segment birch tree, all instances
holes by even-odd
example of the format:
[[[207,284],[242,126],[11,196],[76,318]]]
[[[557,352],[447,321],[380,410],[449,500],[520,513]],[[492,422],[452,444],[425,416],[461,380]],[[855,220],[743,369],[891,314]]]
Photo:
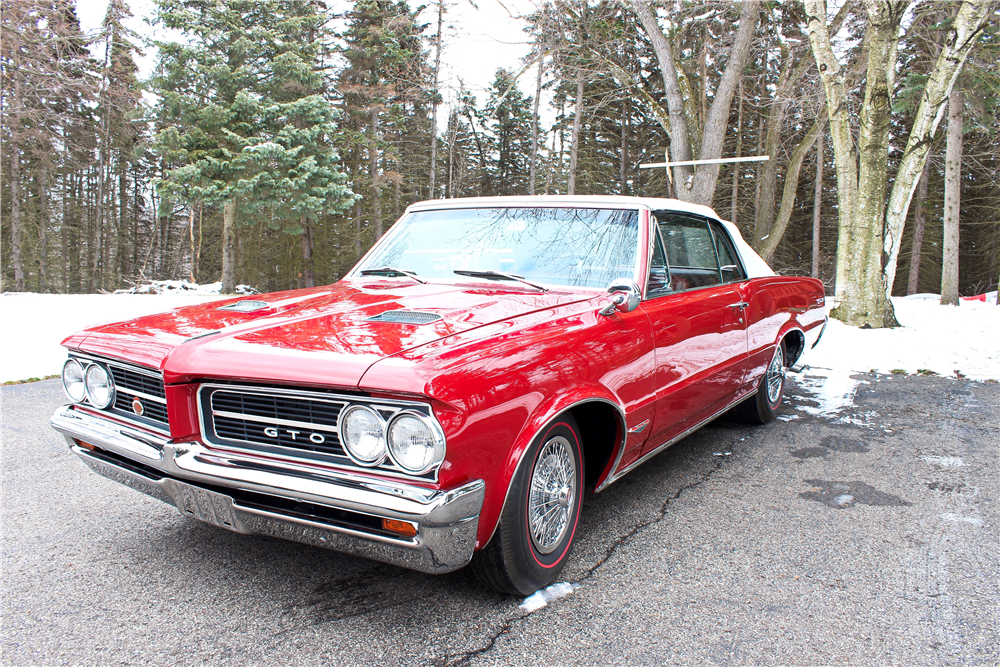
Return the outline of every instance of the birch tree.
[[[631,7],[651,41],[663,80],[667,122],[664,128],[670,135],[669,149],[671,161],[688,161],[694,159],[697,146],[697,159],[717,159],[721,157],[730,113],[732,98],[749,54],[754,31],[760,21],[760,3],[756,0],[744,0],[739,15],[738,26],[725,68],[717,83],[711,105],[706,108],[690,104],[691,96],[685,96],[682,92],[673,46],[661,27],[653,8],[644,0],[632,0]],[[685,201],[712,206],[720,169],[720,164],[700,166],[696,171],[691,166],[673,167],[673,181],[676,185],[676,196]]]
[[[942,248],[941,305],[959,305],[959,234],[961,190],[963,114],[964,100],[962,92],[956,88],[952,91],[949,99],[945,171],[944,232]]]
[[[864,0],[868,19],[865,37],[867,61],[865,95],[858,122],[858,143],[854,143],[843,68],[835,55],[828,26],[825,0],[805,0],[810,42],[825,89],[837,175],[839,225],[834,316],[848,324],[878,328],[898,325],[889,299],[906,211],[951,89],[994,4],[985,0],[964,0],[927,83],[890,192],[888,173],[889,131],[899,29],[909,3],[903,0]],[[883,251],[888,259],[883,268]]]

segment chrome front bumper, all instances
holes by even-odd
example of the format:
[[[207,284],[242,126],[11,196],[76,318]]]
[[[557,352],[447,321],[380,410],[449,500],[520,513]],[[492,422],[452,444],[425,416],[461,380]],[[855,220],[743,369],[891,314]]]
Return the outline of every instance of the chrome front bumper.
[[[322,547],[429,573],[447,573],[468,564],[473,552],[484,495],[484,484],[480,479],[448,491],[428,489],[395,481],[381,481],[358,475],[259,457],[210,449],[196,442],[178,443],[64,406],[49,419],[52,426],[65,436],[70,447],[94,472],[178,507],[180,513],[239,533],[267,535]],[[415,524],[417,533],[411,538],[381,529],[381,519],[394,519]]]

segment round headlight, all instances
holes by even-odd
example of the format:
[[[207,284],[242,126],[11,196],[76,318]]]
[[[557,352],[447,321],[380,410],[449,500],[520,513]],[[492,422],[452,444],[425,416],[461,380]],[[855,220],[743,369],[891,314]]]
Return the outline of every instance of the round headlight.
[[[114,396],[114,384],[109,372],[102,366],[98,364],[91,364],[86,368],[85,378],[86,392],[88,400],[96,407],[102,409],[107,407],[113,402]]]
[[[396,415],[389,424],[388,433],[389,454],[394,462],[408,472],[415,474],[424,474],[443,460],[445,451],[445,439],[440,427],[432,420],[423,415],[412,412],[403,412]]]
[[[347,453],[354,461],[363,466],[374,466],[379,464],[384,460],[386,453],[385,420],[374,411],[369,408],[361,406],[352,406],[341,414],[339,422],[341,441]]]
[[[62,371],[62,381],[64,390],[69,399],[76,403],[82,402],[85,398],[86,392],[83,366],[75,359],[70,358],[64,365]]]

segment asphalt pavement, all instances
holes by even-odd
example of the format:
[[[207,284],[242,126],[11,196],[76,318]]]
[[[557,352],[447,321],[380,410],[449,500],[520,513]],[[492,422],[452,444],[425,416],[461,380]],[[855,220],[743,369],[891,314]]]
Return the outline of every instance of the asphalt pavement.
[[[813,416],[802,409],[814,405],[802,375],[790,374],[789,398],[780,410],[783,420],[752,428],[724,417],[681,442],[596,496],[588,495],[571,562],[559,579],[580,585],[571,594],[530,613],[520,607],[522,600],[490,593],[466,570],[443,576],[426,575],[293,543],[230,533],[181,517],[176,509],[91,473],[48,425],[48,417],[64,400],[58,380],[2,387],[2,619],[0,661],[5,665],[357,665],[560,665],[567,664],[676,665],[995,665],[1000,663],[1000,508],[1000,385],[932,377],[863,375],[853,406],[831,416]]]

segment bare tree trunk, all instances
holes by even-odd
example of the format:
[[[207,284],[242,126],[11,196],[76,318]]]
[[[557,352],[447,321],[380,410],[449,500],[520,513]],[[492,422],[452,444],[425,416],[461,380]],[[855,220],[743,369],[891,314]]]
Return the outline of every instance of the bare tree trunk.
[[[820,254],[820,231],[823,179],[824,157],[824,132],[821,132],[817,138],[817,158],[814,197],[813,216],[812,257],[811,277],[820,278],[819,266]]]
[[[49,222],[49,164],[43,159],[39,172],[39,228],[38,255],[38,290],[43,293],[48,291],[48,273],[47,252],[48,248],[47,229]]]
[[[887,285],[891,288],[894,281],[901,239],[909,204],[944,110],[944,106],[969,53],[981,35],[987,18],[996,8],[996,3],[983,0],[964,0],[950,29],[944,39],[942,50],[925,86],[909,137],[904,150],[885,212],[886,230],[883,251],[887,257],[885,272]]]
[[[760,205],[762,194],[762,179],[763,167],[761,162],[755,162],[755,176],[754,181],[755,185],[754,206],[754,221],[760,217]],[[765,119],[762,114],[759,118],[756,149],[755,153],[760,156],[763,146],[765,123]]]
[[[743,125],[743,114],[744,106],[743,83],[741,78],[738,85],[738,108],[736,136],[737,142],[735,158],[742,157]],[[740,163],[733,163],[731,194],[730,215],[730,221],[735,223],[737,217],[738,187],[740,171]]]
[[[197,250],[196,246],[194,229],[195,215],[195,206],[191,204],[189,211],[189,234],[191,253],[191,258],[189,274],[189,278],[192,283],[197,283],[195,274],[196,254]]]
[[[529,195],[536,195],[536,184],[539,126],[539,110],[542,87],[544,57],[539,58],[537,66],[536,93],[533,102],[531,150],[529,172]]]
[[[429,190],[428,198],[432,199],[437,198],[435,184],[437,160],[437,115],[439,103],[439,78],[442,48],[443,18],[445,11],[445,6],[443,0],[438,0],[437,4],[438,14],[438,22],[435,46],[436,50],[433,84],[432,120],[431,129],[431,154],[430,167]]]
[[[959,229],[960,217],[961,165],[963,146],[963,122],[964,98],[961,90],[953,89],[949,98],[945,177],[944,230],[942,253],[941,305],[959,305]]]
[[[669,137],[669,149],[674,161],[688,161],[692,159],[692,151],[689,138],[689,131],[684,108],[684,99],[680,89],[677,74],[678,68],[675,64],[672,47],[660,27],[654,12],[645,0],[632,0],[632,8],[650,39],[659,64],[664,84],[664,94],[666,101],[671,131]],[[690,200],[691,192],[684,186],[693,175],[693,167],[673,167],[673,182],[677,184],[675,194],[679,199]]]
[[[924,205],[928,192],[929,180],[930,160],[928,155],[918,183],[915,195],[914,226],[914,232],[911,245],[911,256],[907,287],[907,295],[914,294],[919,291],[919,273],[922,255],[922,246],[926,220]]]
[[[575,108],[575,114],[571,139],[570,158],[567,194],[571,195],[575,194],[576,175],[578,160],[579,137],[582,120],[582,113],[584,86],[582,78],[578,77],[577,82],[577,92]]]
[[[762,117],[762,121],[766,118],[767,128],[762,153],[770,156],[770,160],[760,165],[762,171],[759,202],[756,211],[757,215],[754,222],[753,247],[760,248],[763,238],[769,235],[773,221],[778,165],[778,154],[782,121],[784,117],[787,101],[779,96],[785,89],[791,73],[792,64],[788,59],[787,49],[783,49],[784,60],[782,64],[776,93],[770,103],[767,115]]]
[[[193,274],[197,280],[200,276],[199,268],[200,266],[200,253],[203,243],[203,222],[204,202],[199,202],[198,239],[193,262],[194,263]]]
[[[310,288],[315,286],[315,281],[313,261],[313,230],[311,225],[305,222],[302,238],[303,275],[304,287]]]
[[[850,324],[870,323],[869,310],[865,301],[864,287],[869,286],[867,281],[849,276],[854,269],[854,254],[864,250],[864,240],[872,240],[871,230],[866,230],[858,217],[858,171],[855,146],[851,130],[844,73],[833,50],[826,19],[826,0],[805,0],[805,4],[810,42],[820,73],[826,94],[831,136],[835,157],[838,199],[838,238],[835,298],[844,307],[836,317]],[[858,266],[858,272],[871,267]]]
[[[23,227],[21,218],[20,185],[20,147],[18,141],[13,137],[8,148],[11,156],[10,175],[11,211],[11,262],[14,268],[14,291],[24,291],[24,267],[22,255],[22,241]]]
[[[223,208],[223,232],[222,283],[221,294],[231,294],[235,292],[235,276],[236,254],[235,232],[236,216],[236,202],[234,198],[225,202]]]
[[[761,256],[765,261],[770,261],[788,226],[793,209],[801,167],[807,153],[811,150],[812,146],[825,129],[826,123],[822,117],[815,121],[801,141],[794,148],[791,153],[787,170],[780,210],[774,225],[762,247]]]
[[[448,178],[445,198],[450,198],[454,196],[454,179],[453,175],[454,167],[454,151],[457,132],[458,114],[454,111],[450,112],[449,130],[448,163],[447,167],[448,171]]]
[[[371,108],[370,135],[368,147],[369,155],[369,176],[371,180],[373,194],[372,198],[373,210],[373,221],[375,228],[374,242],[381,238],[383,232],[381,204],[381,180],[378,172],[377,153],[375,143],[378,131],[378,108]]]
[[[627,145],[627,135],[629,124],[629,113],[627,99],[622,101],[622,115],[620,127],[620,153],[619,157],[620,167],[620,195],[627,195],[628,154]]]

